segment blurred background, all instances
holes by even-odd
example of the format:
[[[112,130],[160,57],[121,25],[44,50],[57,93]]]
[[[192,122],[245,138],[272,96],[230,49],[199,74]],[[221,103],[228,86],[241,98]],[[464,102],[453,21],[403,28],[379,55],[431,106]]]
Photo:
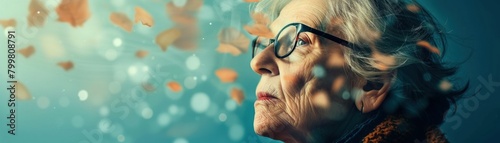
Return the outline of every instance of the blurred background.
[[[2,33],[0,43],[3,48],[7,45],[7,31],[16,30],[16,75],[18,96],[16,100],[16,136],[8,134],[7,117],[9,113],[7,90],[7,47],[2,49],[0,56],[1,77],[0,143],[13,143],[43,142],[60,143],[90,143],[95,142],[112,143],[116,142],[133,143],[165,142],[182,143],[207,142],[278,142],[258,136],[253,132],[253,114],[254,90],[259,78],[250,68],[251,53],[247,48],[252,37],[244,27],[254,25],[249,10],[250,3],[240,0],[113,0],[106,1],[89,0],[0,0],[0,24]],[[499,3],[492,0],[472,1],[460,0],[418,1],[433,13],[446,28],[449,35],[449,48],[443,60],[462,66],[456,80],[470,81],[470,90],[463,100],[458,101],[455,114],[449,114],[446,121],[441,127],[451,142],[491,142],[500,132],[500,108],[498,104],[500,92],[500,64],[498,56],[500,52],[500,27],[500,18],[495,10]]]

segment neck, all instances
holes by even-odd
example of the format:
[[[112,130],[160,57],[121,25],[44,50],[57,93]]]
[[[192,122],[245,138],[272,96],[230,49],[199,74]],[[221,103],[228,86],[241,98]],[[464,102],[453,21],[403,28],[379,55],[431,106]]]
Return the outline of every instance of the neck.
[[[366,133],[362,131],[369,131],[374,128],[377,123],[380,122],[381,116],[377,111],[370,113],[362,113],[355,109],[354,109],[347,113],[351,113],[346,115],[346,117],[341,120],[337,121],[331,121],[325,124],[320,125],[310,131],[310,138],[308,142],[347,142],[354,138],[362,138]],[[367,128],[371,128],[367,130]]]
[[[383,119],[382,115],[379,115],[378,110],[370,113],[362,113],[354,108],[342,119],[340,120],[330,120],[323,123],[317,124],[306,131],[299,131],[290,127],[282,131],[286,131],[278,134],[274,134],[272,138],[280,140],[287,143],[317,142],[345,142],[362,139],[371,129]],[[367,130],[365,129],[370,128]]]

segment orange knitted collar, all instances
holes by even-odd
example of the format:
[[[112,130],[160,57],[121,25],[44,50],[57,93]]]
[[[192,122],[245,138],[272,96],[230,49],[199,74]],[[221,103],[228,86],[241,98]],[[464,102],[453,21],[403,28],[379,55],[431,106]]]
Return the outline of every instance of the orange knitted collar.
[[[419,142],[432,143],[448,143],[447,139],[437,126],[426,127],[424,132],[423,130],[419,131],[419,128],[422,129],[421,127],[416,127],[416,125],[412,124],[406,119],[400,116],[388,116],[385,120],[376,126],[373,131],[363,138],[362,143],[376,143],[409,142],[416,142],[421,143]]]

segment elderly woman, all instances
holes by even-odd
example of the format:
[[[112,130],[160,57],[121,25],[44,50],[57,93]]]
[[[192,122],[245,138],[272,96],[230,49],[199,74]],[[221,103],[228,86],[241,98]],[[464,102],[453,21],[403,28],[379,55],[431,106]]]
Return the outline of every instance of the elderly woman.
[[[448,79],[456,72],[456,67],[445,67],[440,59],[445,43],[444,34],[432,16],[415,1],[392,0],[263,0],[254,5],[254,13],[261,13],[271,20],[267,25],[274,37],[258,36],[252,43],[253,53],[251,67],[261,78],[256,90],[254,129],[257,134],[286,142],[448,142],[438,127],[443,121],[447,111],[466,90],[468,83],[462,87],[452,85]]]

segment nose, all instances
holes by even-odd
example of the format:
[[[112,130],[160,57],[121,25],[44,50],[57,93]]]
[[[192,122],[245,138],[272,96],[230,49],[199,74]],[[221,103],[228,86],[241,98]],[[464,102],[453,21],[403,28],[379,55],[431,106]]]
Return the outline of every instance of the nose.
[[[279,71],[278,66],[276,61],[279,59],[274,55],[274,54],[272,46],[271,45],[267,47],[262,51],[256,55],[255,55],[251,61],[250,65],[253,71],[260,75],[268,75],[272,76],[279,75]]]

